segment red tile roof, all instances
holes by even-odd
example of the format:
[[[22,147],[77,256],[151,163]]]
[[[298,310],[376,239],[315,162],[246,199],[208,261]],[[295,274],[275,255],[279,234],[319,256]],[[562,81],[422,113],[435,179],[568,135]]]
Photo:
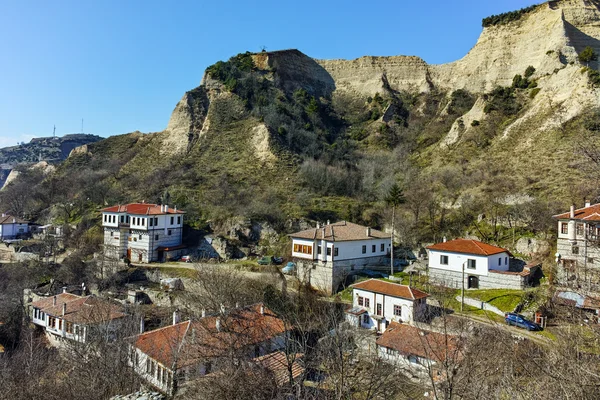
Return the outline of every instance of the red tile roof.
[[[249,346],[258,344],[282,334],[287,330],[284,323],[271,311],[265,307],[264,314],[260,312],[261,304],[232,310],[228,314],[219,316],[208,316],[194,322],[188,321],[140,334],[135,339],[134,345],[143,352],[166,367],[172,369],[177,369],[197,363],[202,359],[219,357],[232,350],[238,350]],[[220,323],[220,329],[217,331],[217,318]]]
[[[375,239],[384,239],[391,238],[391,235],[383,232],[360,225],[345,221],[333,223],[319,228],[313,228],[288,235],[293,238],[297,238],[313,240],[322,240],[322,239],[333,242]],[[367,230],[370,229],[369,235],[367,237]]]
[[[20,218],[11,216],[5,214],[4,216],[0,216],[0,225],[17,223],[20,224],[28,224],[28,221],[26,221]]]
[[[590,221],[600,221],[600,203],[592,205],[575,210],[574,219]],[[558,219],[570,219],[570,211],[565,213],[554,215],[553,218]]]
[[[387,295],[412,300],[424,298],[428,297],[428,294],[419,290],[408,286],[375,279],[370,279],[368,280],[351,285],[353,288]]]
[[[461,253],[488,256],[505,252],[510,254],[509,250],[503,248],[487,244],[476,240],[468,239],[456,239],[449,241],[435,244],[427,247],[427,249],[439,251],[444,251]]]
[[[253,359],[254,362],[264,368],[273,373],[276,381],[278,385],[283,385],[289,382],[289,368],[291,367],[292,380],[295,380],[304,373],[304,369],[300,364],[300,360],[303,355],[302,353],[291,354],[289,359],[284,351],[280,351],[269,354]]]
[[[184,214],[185,212],[180,210],[176,210],[169,207],[167,212],[161,211],[161,205],[156,204],[140,203],[133,203],[129,204],[123,205],[118,205],[102,209],[101,211],[104,212],[125,213],[137,215],[151,215],[174,214]]]
[[[439,362],[449,359],[457,360],[462,358],[460,341],[458,336],[441,334],[436,332],[422,330],[416,327],[395,322],[391,322],[387,329],[376,341],[376,345],[393,349],[406,356],[415,356]]]
[[[92,296],[83,297],[68,293],[62,293],[56,296],[56,305],[53,305],[54,299],[51,297],[36,301],[31,303],[31,306],[39,309],[49,315],[63,319],[67,321],[79,324],[95,324],[125,317],[127,315],[122,311],[122,307],[109,301]],[[66,305],[66,312],[63,316],[63,304]]]

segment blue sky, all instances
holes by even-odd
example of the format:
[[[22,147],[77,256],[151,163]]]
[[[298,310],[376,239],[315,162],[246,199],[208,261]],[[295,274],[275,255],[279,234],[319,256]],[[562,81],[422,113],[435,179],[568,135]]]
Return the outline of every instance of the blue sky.
[[[172,110],[184,92],[197,86],[207,66],[243,51],[260,51],[263,45],[269,50],[297,48],[311,57],[352,59],[365,55],[418,55],[430,63],[450,62],[463,57],[476,42],[481,30],[481,19],[489,15],[518,9],[538,2],[523,0],[465,0],[416,2],[410,1],[314,1],[192,1],[182,0],[175,2],[144,0],[49,1],[1,0],[0,7],[0,148],[41,136],[51,136],[54,124],[58,135],[80,132],[83,117],[85,132],[106,136],[134,131],[153,132],[165,129]]]

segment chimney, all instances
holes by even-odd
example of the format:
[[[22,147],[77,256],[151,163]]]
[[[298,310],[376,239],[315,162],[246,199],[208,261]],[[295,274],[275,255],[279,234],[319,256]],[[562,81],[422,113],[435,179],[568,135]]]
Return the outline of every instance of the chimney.
[[[53,298],[53,306],[56,306],[57,302],[57,298],[56,294]]]
[[[194,344],[195,344],[196,338],[196,332],[195,328],[192,328],[191,337],[191,343]]]
[[[585,200],[585,206],[586,208],[591,206],[591,202],[589,200]]]
[[[14,217],[12,220],[13,225],[15,222],[16,224],[16,220]]]
[[[175,325],[179,323],[179,311],[177,308],[173,313],[173,325]]]
[[[330,225],[330,220],[327,220],[327,225]]]
[[[366,229],[366,236],[369,237],[371,236],[371,229],[372,228],[368,227]]]
[[[220,311],[223,315],[224,314],[226,310],[224,304],[221,303],[220,306]]]
[[[68,287],[64,286],[62,288],[62,293],[67,293],[67,288]],[[83,283],[82,286],[84,286]]]
[[[443,238],[443,242],[447,242],[447,239],[445,235]]]
[[[219,317],[216,318],[215,327],[218,332],[222,331],[221,330],[221,322]]]
[[[168,213],[169,207],[166,203],[164,206],[165,209],[164,210],[165,213]]]
[[[145,327],[145,325],[144,316],[141,316],[140,319],[140,334],[144,333]]]
[[[264,304],[261,304],[260,307],[260,312],[263,316],[265,311],[264,307]]]
[[[571,205],[570,210],[570,218],[573,219],[575,218],[575,205]]]
[[[317,222],[316,227],[316,229],[319,229],[320,228],[320,224],[321,223]]]
[[[202,318],[206,317],[206,309],[202,308],[201,312],[201,316]]]
[[[6,214],[4,213],[2,213],[2,217],[6,217]]]
[[[235,304],[235,308],[239,308],[240,307],[239,302],[236,302]]]
[[[174,212],[177,212],[177,206],[174,206]]]
[[[65,316],[67,307],[67,304],[65,303],[63,303],[62,308],[62,316]]]

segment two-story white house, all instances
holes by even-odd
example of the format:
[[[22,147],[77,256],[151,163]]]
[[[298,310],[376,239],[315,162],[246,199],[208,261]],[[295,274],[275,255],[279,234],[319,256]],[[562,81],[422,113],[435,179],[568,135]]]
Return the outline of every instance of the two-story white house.
[[[368,227],[344,221],[319,226],[289,235],[292,240],[292,255],[297,265],[298,277],[318,289],[330,294],[336,292],[347,277],[355,271],[367,268],[381,268],[389,271],[389,257],[391,249],[391,235]]]
[[[129,363],[144,380],[164,393],[173,394],[182,383],[219,370],[220,366],[228,362],[240,362],[275,352],[285,347],[288,330],[283,321],[261,303],[251,306],[238,308],[215,315],[209,315],[194,321],[179,322],[174,316],[173,325],[140,334],[132,339]]]
[[[572,205],[569,212],[553,216],[557,221],[558,226],[557,243],[557,252],[556,256],[559,268],[557,278],[562,284],[571,284],[580,285],[584,283],[600,285],[600,204],[593,204],[586,202],[584,207],[577,209]]]
[[[183,211],[164,205],[140,203],[112,206],[102,210],[102,225],[104,229],[104,252],[107,257],[118,259],[126,258],[133,262],[141,262],[164,261],[179,254],[185,248],[182,244],[183,226]]]
[[[498,289],[502,288],[511,289],[521,289],[529,284],[539,265],[530,265],[515,270],[511,270],[511,262],[512,254],[506,249],[470,239],[457,239],[432,245],[427,247],[429,254],[428,269],[430,282],[453,288],[462,288],[464,283],[464,289]]]
[[[384,332],[391,322],[403,322],[411,324],[421,320],[426,317],[427,308],[426,299],[429,294],[408,286],[375,279],[370,279],[352,285],[353,291],[353,307],[346,311],[346,317],[351,325],[363,328],[376,330],[378,332]]]
[[[13,239],[18,237],[27,235],[29,232],[29,223],[19,218],[8,215],[3,213],[0,218],[0,240]]]
[[[59,346],[63,340],[71,340],[76,342],[85,343],[92,341],[100,337],[111,339],[115,338],[123,321],[127,316],[120,306],[94,296],[80,296],[64,292],[60,294],[35,301],[29,304],[29,312],[33,324],[44,329],[46,336],[52,345]]]

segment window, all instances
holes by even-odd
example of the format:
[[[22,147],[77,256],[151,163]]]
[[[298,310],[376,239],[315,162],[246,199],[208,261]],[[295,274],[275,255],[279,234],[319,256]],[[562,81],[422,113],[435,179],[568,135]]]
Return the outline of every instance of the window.
[[[443,265],[448,265],[448,256],[446,255],[440,255],[440,264]]]
[[[579,254],[579,250],[578,246],[572,246],[572,253],[573,255],[577,255]]]
[[[331,247],[327,247],[327,256],[331,256]]]
[[[150,359],[147,359],[146,362],[146,373],[150,373],[151,369],[151,363]]]
[[[111,231],[110,234],[111,238],[112,237],[114,236],[114,232]]]
[[[561,225],[561,234],[567,234],[568,232],[568,223],[564,222],[562,222]]]
[[[321,252],[321,247],[320,244],[317,248],[317,254],[321,254],[322,250]]]
[[[155,236],[155,240],[159,240],[159,236],[157,233]]]
[[[126,223],[129,224],[130,222],[130,217],[128,216],[126,216]]]
[[[369,322],[369,316],[366,312],[363,316],[363,322],[364,324],[368,324]]]
[[[500,258],[502,257],[498,258],[498,265],[501,266],[502,264],[502,258]]]
[[[155,217],[154,220],[154,226],[158,226],[158,217]]]
[[[142,236],[141,234],[138,236],[138,240],[142,240]]]
[[[107,222],[107,216],[105,213],[103,216],[103,221],[106,222]]]
[[[590,257],[589,256],[587,262],[593,264],[595,260],[594,258]]]
[[[376,306],[376,314],[379,316],[383,315],[382,314],[382,305],[381,303],[377,303]]]
[[[73,323],[71,322],[66,322],[66,326],[65,328],[66,332],[72,334],[73,332]]]
[[[308,245],[294,244],[294,252],[296,253],[300,253],[305,254],[312,255],[312,246]]]
[[[375,253],[376,251],[376,245],[372,245],[372,253]]]
[[[394,316],[401,316],[401,312],[402,308],[401,305],[394,305],[393,312]]]
[[[385,244],[383,243],[382,242],[380,246],[380,250],[381,252],[385,251]]]
[[[366,252],[366,245],[363,245],[362,248],[362,254],[365,254]]]
[[[508,257],[505,257],[505,265],[508,265]]]
[[[172,215],[170,219],[170,224],[173,225],[174,223],[174,218]]]
[[[181,223],[181,216],[178,216],[177,219],[177,224],[180,225]]]
[[[468,259],[467,262],[467,268],[470,269],[476,269],[476,260],[474,259]]]
[[[149,221],[149,226],[152,227],[153,225],[153,218],[150,218]]]
[[[170,236],[172,234],[172,230],[170,229],[168,229],[167,234]]]
[[[142,218],[142,226],[145,226],[146,225],[145,221],[147,220],[144,218]]]
[[[364,304],[364,298],[360,296],[358,296],[358,304],[359,306],[363,306]]]
[[[365,298],[364,301],[364,307],[369,308],[370,306],[370,300],[369,298]]]
[[[334,250],[334,256],[337,257],[339,253],[339,248],[335,247]]]
[[[581,236],[583,235],[584,229],[584,225],[582,224],[577,224],[576,227],[576,235]]]

